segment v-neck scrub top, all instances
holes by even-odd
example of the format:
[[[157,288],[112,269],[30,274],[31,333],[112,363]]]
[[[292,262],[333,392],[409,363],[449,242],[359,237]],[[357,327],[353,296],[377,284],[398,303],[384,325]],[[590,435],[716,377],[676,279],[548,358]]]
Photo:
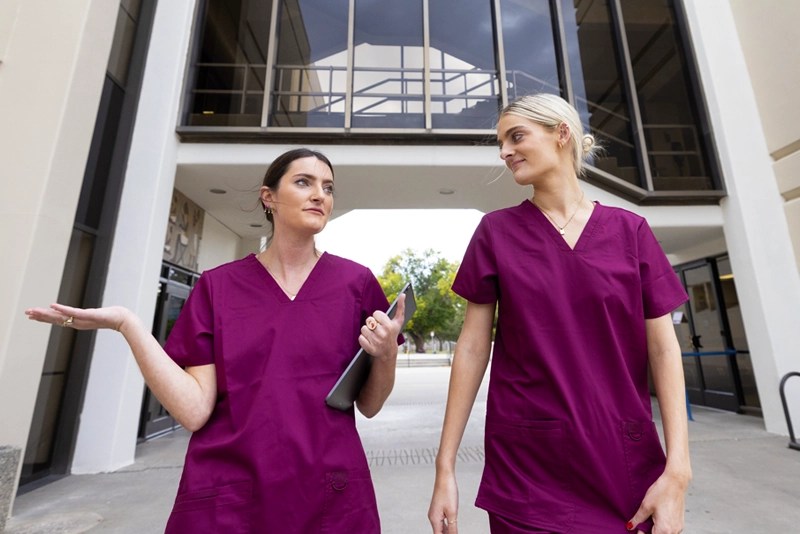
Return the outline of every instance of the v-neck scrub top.
[[[327,407],[323,400],[359,347],[360,325],[376,310],[386,310],[389,304],[377,280],[366,267],[324,252],[294,300],[290,300],[254,255],[204,272],[193,289],[170,334],[164,350],[181,366],[215,365],[218,391],[217,402],[207,423],[191,436],[176,500],[165,532],[170,533],[281,533],[379,534],[380,530],[376,501],[365,454],[355,426],[354,409],[344,412]]]
[[[664,470],[665,459],[652,418],[647,373],[648,358],[645,319],[660,317],[684,303],[688,297],[644,218],[627,211],[597,204],[573,250],[533,203],[527,200],[517,206],[486,214],[476,229],[452,287],[454,291],[472,303],[487,304],[497,302],[498,314],[491,366],[485,429],[485,468],[475,504],[488,511],[550,533],[625,532],[625,522],[637,511],[647,489]]]

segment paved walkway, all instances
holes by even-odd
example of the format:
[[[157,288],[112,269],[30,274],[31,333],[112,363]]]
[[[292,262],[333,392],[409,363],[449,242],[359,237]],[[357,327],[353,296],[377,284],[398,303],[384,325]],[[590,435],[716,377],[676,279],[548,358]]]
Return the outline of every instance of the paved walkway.
[[[761,533],[800,532],[800,451],[787,449],[788,438],[765,433],[761,419],[694,406],[690,432],[694,477],[687,499],[686,534]],[[83,532],[137,534],[162,532],[176,490],[188,434],[182,430],[139,446],[135,464],[112,473],[69,476],[18,497],[6,530],[8,534],[48,533],[75,534]],[[382,412],[373,420],[359,419],[358,423],[372,468],[381,514],[384,534],[425,534],[430,532],[426,516],[432,485],[434,460],[447,390],[449,367],[399,368],[396,389]],[[461,499],[460,534],[487,534],[488,528],[485,513],[473,506],[483,461],[482,428],[486,389],[481,390],[463,441],[458,468]]]

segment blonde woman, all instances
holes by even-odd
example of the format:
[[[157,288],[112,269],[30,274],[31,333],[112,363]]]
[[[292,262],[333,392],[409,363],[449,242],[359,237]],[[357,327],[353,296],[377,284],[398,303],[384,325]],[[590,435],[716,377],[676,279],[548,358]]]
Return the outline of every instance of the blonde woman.
[[[455,474],[456,454],[479,386],[488,365],[495,309],[498,313],[491,369],[485,431],[485,466],[476,505],[488,511],[492,534],[652,532],[656,534],[676,534],[683,529],[685,491],[691,477],[681,356],[669,313],[688,298],[645,219],[630,212],[588,200],[578,180],[585,159],[595,152],[593,136],[584,135],[577,111],[557,95],[541,94],[521,98],[503,110],[496,128],[500,154],[518,184],[533,187],[533,195],[518,205],[487,214],[475,232],[452,288],[468,301],[465,322],[456,347],[429,518],[435,533],[458,533],[458,493]],[[665,458],[652,418],[647,373],[650,364],[662,420],[667,453]]]

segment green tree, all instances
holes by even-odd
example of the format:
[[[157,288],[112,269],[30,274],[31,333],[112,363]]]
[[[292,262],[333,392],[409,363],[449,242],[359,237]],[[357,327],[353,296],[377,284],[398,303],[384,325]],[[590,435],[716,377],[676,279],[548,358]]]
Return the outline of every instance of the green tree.
[[[416,352],[424,352],[425,341],[431,337],[431,331],[438,341],[448,341],[456,339],[463,323],[466,304],[462,298],[452,292],[450,288],[458,268],[458,264],[445,260],[437,251],[427,250],[420,254],[410,249],[388,260],[382,274],[378,278],[387,295],[391,300],[400,291],[407,280],[413,284],[417,306],[416,312],[406,327],[405,332],[414,341]]]

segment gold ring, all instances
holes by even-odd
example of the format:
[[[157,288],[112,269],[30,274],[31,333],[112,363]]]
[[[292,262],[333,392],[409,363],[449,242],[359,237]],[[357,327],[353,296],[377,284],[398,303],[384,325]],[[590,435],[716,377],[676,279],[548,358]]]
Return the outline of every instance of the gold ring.
[[[74,317],[72,316],[70,316],[62,322],[61,326],[64,327],[69,326],[67,325],[72,325],[74,321]]]
[[[377,328],[378,324],[377,320],[373,317],[371,316],[366,319],[366,325],[369,330],[373,331]]]

